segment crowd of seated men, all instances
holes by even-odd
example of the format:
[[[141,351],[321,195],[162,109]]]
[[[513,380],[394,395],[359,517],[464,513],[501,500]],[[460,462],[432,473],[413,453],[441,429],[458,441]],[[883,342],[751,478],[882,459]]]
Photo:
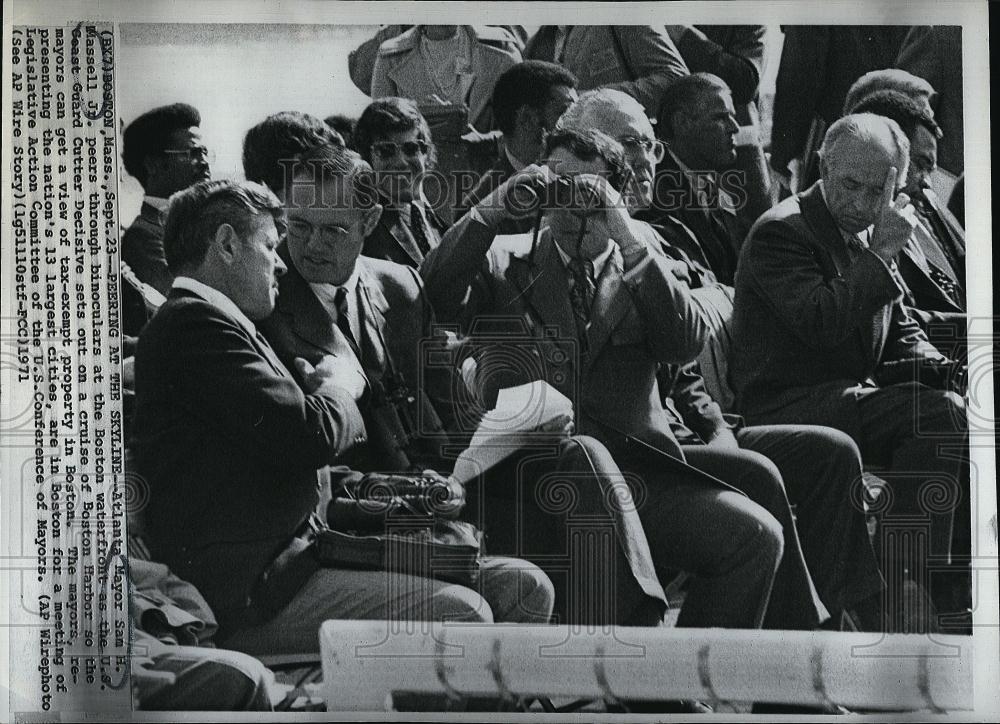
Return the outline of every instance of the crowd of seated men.
[[[146,191],[140,214],[122,237],[129,454],[134,473],[150,488],[138,551],[196,590],[194,621],[209,621],[213,644],[198,661],[205,635],[184,638],[152,628],[150,654],[138,671],[140,705],[151,708],[268,708],[258,656],[317,653],[317,629],[327,618],[661,626],[665,619],[668,583],[684,580],[678,627],[915,632],[949,630],[938,616],[969,608],[970,482],[964,395],[965,230],[930,187],[941,131],[929,82],[900,69],[864,68],[816,148],[817,181],[783,198],[767,170],[756,105],[763,29],[752,26],[545,26],[528,40],[513,26],[388,26],[351,56],[352,79],[374,98],[357,120],[287,111],[264,118],[243,137],[244,180],[213,180],[196,108],[178,103],[149,110],[126,126],[123,163]],[[533,442],[484,472],[467,491],[471,520],[487,534],[488,549],[475,587],[399,572],[336,567],[313,555],[331,490],[363,473],[451,472],[456,456],[504,389],[542,380],[570,399],[574,413],[536,430]],[[465,109],[476,143],[492,130],[493,162],[471,185],[431,186],[437,147],[425,112],[429,102]],[[568,531],[582,518],[609,532],[614,541],[589,577],[566,565]],[[554,478],[571,481],[573,506],[553,506],[539,490]],[[419,408],[420,429],[391,402],[402,394]],[[698,702],[656,702],[654,711],[702,711]],[[448,365],[425,354],[428,342],[448,350]],[[179,606],[168,595],[146,596],[151,606]],[[915,595],[928,615],[911,616]]]

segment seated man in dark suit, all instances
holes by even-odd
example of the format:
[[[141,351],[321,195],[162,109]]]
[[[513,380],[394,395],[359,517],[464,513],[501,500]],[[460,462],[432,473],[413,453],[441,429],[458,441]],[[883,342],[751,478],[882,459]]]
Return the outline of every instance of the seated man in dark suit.
[[[290,363],[298,357],[314,363],[327,353],[352,362],[368,380],[370,390],[359,404],[369,439],[340,459],[354,471],[411,472],[432,468],[446,475],[454,464],[455,453],[467,445],[478,420],[476,411],[463,406],[462,382],[447,348],[434,333],[434,316],[418,274],[411,267],[359,255],[366,235],[378,222],[381,206],[375,203],[371,168],[355,153],[325,146],[302,155],[285,200],[290,231],[279,252],[290,269],[280,282],[281,295],[275,312],[261,327],[281,358]],[[489,505],[489,518],[483,523],[491,550],[518,554],[552,569],[560,621],[582,624],[655,625],[661,621],[666,600],[653,568],[642,527],[623,487],[612,487],[620,476],[606,450],[596,440],[552,434],[521,450],[470,485],[468,509],[475,518],[477,503]],[[597,571],[569,570],[573,543],[567,527],[585,520],[592,527],[614,527],[613,560],[596,561]],[[558,479],[572,481],[575,509],[558,511],[537,502],[538,491],[556,484]],[[594,574],[605,577],[608,606],[597,602],[591,593]],[[612,493],[620,497],[617,505],[608,504]],[[351,473],[339,469],[334,478]]]
[[[690,228],[699,242],[698,247],[684,250],[695,260],[708,266],[722,284],[732,285],[739,252],[749,226],[739,213],[746,201],[742,172],[732,169],[737,157],[736,136],[739,130],[731,93],[724,81],[709,73],[697,73],[677,80],[664,93],[657,117],[657,136],[667,144],[667,153],[658,169],[654,185],[652,207],[638,216],[656,225],[664,215],[672,215]]]
[[[956,508],[969,494],[965,402],[951,387],[960,387],[960,370],[933,347],[901,301],[903,285],[892,262],[910,238],[918,222],[906,194],[895,195],[907,173],[909,144],[896,122],[869,113],[843,117],[829,128],[822,147],[822,180],[805,192],[784,201],[758,220],[743,251],[737,276],[734,325],[736,357],[731,372],[741,411],[756,425],[775,422],[832,425],[856,440],[866,463],[887,467],[891,495],[883,516],[883,571],[894,583],[905,569],[915,581],[927,583],[928,564],[943,565],[951,552]],[[892,550],[905,539],[901,532],[913,534],[913,550]],[[940,602],[947,592],[932,581],[931,595]]]
[[[531,166],[516,174],[451,228],[421,269],[431,302],[442,317],[471,331],[480,365],[493,370],[493,355],[503,355],[511,340],[534,345],[545,366],[505,370],[508,384],[529,381],[537,374],[573,400],[577,429],[602,441],[630,480],[654,558],[661,572],[678,568],[694,575],[677,624],[683,626],[814,628],[829,616],[819,599],[798,546],[788,504],[777,475],[740,475],[742,491],[722,480],[717,467],[698,469],[705,456],[689,460],[674,434],[671,415],[664,409],[656,378],[661,364],[688,364],[705,342],[706,323],[682,277],[684,267],[661,252],[661,242],[648,225],[633,223],[619,195],[627,182],[628,169],[621,145],[599,131],[562,130],[547,137],[545,167]],[[518,213],[516,186],[541,189],[560,178],[567,195],[550,199],[538,235],[496,236],[501,219]],[[483,382],[485,400],[495,395],[498,373]]]
[[[846,434],[828,427],[808,425],[745,426],[737,416],[724,416],[720,401],[709,391],[705,377],[720,376],[704,352],[712,349],[718,336],[728,336],[728,329],[712,329],[712,337],[697,360],[686,365],[664,364],[659,373],[660,392],[670,414],[672,428],[689,461],[741,489],[740,477],[768,477],[767,487],[785,488],[791,502],[796,505],[796,527],[806,561],[823,600],[831,612],[852,611],[863,628],[879,628],[878,599],[882,582],[869,537],[864,511],[854,503],[862,482],[862,461],[856,445]],[[634,175],[633,194],[626,194],[631,211],[647,207],[652,197],[651,183],[659,157],[651,125],[638,101],[614,89],[600,89],[584,93],[558,121],[557,128],[596,129],[618,140],[640,139],[626,150],[626,158]],[[693,297],[710,320],[727,308],[731,314],[732,289],[719,284],[712,273],[689,259],[679,247],[691,232],[669,216],[662,216],[656,231],[661,235],[664,252],[686,264],[684,274]],[[786,537],[786,556],[800,544],[793,534]],[[720,354],[730,354],[730,345],[718,345]]]
[[[900,126],[910,143],[909,168],[903,190],[913,202],[918,222],[911,237],[896,260],[901,276],[906,283],[904,301],[930,338],[944,340],[939,346],[943,349],[946,341],[955,358],[962,356],[967,329],[965,286],[965,235],[959,223],[931,189],[929,177],[936,167],[937,141],[941,132],[929,110],[899,91],[881,90],[864,97],[854,108],[853,113],[872,113],[893,119]]]
[[[145,194],[140,213],[122,236],[121,256],[141,282],[152,285],[163,296],[169,292],[173,276],[168,268],[163,249],[163,226],[161,217],[172,194],[210,177],[209,152],[202,142],[199,127],[201,120],[198,110],[187,104],[178,103],[152,109],[132,121],[124,130],[122,157],[125,170],[138,180],[143,187]]]
[[[136,356],[137,404],[133,443],[137,471],[148,482],[150,493],[145,532],[151,555],[197,587],[217,616],[220,646],[246,652],[316,652],[318,625],[330,618],[456,619],[475,621],[546,619],[551,609],[551,584],[538,569],[523,561],[498,559],[483,561],[482,593],[438,580],[382,571],[322,568],[313,551],[314,535],[325,523],[315,514],[318,501],[317,470],[366,440],[365,424],[357,405],[368,384],[358,368],[343,358],[323,354],[314,364],[296,359],[301,387],[254,325],[272,313],[278,293],[278,278],[286,269],[276,250],[285,225],[279,200],[255,182],[202,182],[172,198],[165,226],[165,252],[176,277],[169,297],[143,331]]]
[[[457,216],[460,216],[490,193],[514,173],[537,161],[542,151],[545,134],[553,129],[557,120],[575,99],[577,80],[568,70],[557,64],[538,60],[529,60],[517,64],[506,71],[498,78],[493,90],[494,125],[503,133],[499,156],[495,165],[484,174],[474,188],[463,198]],[[530,230],[531,219],[511,220],[500,230],[504,233],[520,233]]]
[[[430,250],[437,246],[446,227],[424,195],[424,182],[428,172],[435,167],[436,153],[429,126],[414,102],[405,98],[385,97],[372,102],[362,113],[355,126],[354,147],[366,162],[370,163],[377,175],[379,194],[383,212],[376,225],[368,234],[362,252],[367,257],[392,261],[417,268]],[[437,194],[445,188],[443,184],[437,182],[429,192]]]

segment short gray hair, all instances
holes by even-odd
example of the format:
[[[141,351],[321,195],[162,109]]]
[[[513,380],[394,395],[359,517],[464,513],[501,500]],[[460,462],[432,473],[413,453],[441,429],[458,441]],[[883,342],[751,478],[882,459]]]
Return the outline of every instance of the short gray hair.
[[[598,118],[606,118],[609,112],[620,113],[634,113],[647,118],[644,106],[632,96],[622,91],[608,88],[599,88],[582,93],[577,100],[570,105],[556,123],[555,130],[573,130],[584,131],[596,128],[603,131],[596,122]]]
[[[827,131],[819,152],[819,157],[828,162],[835,156],[836,147],[846,138],[852,137],[867,142],[876,142],[889,150],[888,141],[892,143],[896,153],[897,183],[901,185],[906,178],[909,162],[910,143],[904,132],[894,120],[871,113],[860,113],[842,117],[833,123]]]

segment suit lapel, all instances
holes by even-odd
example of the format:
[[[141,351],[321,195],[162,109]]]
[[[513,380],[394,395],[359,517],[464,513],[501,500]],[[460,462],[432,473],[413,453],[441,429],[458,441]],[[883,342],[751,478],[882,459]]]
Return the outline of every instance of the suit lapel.
[[[853,263],[850,253],[841,233],[827,207],[821,193],[819,181],[800,195],[800,206],[803,217],[812,230],[815,237],[823,243],[835,265],[838,274],[842,275]],[[860,348],[872,366],[876,365],[885,343],[889,320],[891,316],[891,304],[885,309],[872,316],[871,322],[862,324],[855,328]]]
[[[361,338],[359,342],[362,355],[362,365],[370,378],[380,378],[386,368],[386,357],[387,351],[383,342],[385,336],[386,322],[385,315],[388,305],[379,285],[371,276],[362,259],[359,259],[358,303]]]
[[[576,325],[569,299],[569,280],[550,236],[545,232],[540,237],[533,262],[516,258],[512,259],[510,271],[514,285],[544,324],[559,328],[564,335],[568,330],[575,338]]]
[[[289,258],[286,249],[282,246],[280,254],[289,268],[281,283],[281,293],[278,299],[278,311],[291,317],[293,333],[305,342],[327,354],[337,354],[339,346],[334,322]]]
[[[387,209],[385,213],[390,213],[391,217],[387,219],[386,228],[392,238],[404,253],[413,260],[415,264],[419,266],[423,259],[423,255],[410,231],[404,224],[400,213],[396,210],[391,210]]]

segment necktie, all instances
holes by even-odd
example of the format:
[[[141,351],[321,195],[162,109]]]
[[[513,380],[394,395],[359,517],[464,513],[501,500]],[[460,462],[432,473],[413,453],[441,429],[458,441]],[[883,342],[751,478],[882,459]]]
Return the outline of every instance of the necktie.
[[[429,253],[430,247],[423,221],[423,216],[419,207],[415,202],[411,202],[410,207],[410,229],[413,236],[421,253],[425,256]]]
[[[347,290],[343,286],[336,289],[334,300],[337,311],[337,315],[336,324],[356,353],[360,356],[359,348],[350,325],[348,294]]]
[[[568,266],[572,277],[573,283],[570,293],[571,304],[575,317],[580,338],[583,339],[590,319],[590,312],[596,292],[596,287],[594,279],[594,263],[590,260],[582,260],[578,258],[572,258]]]

